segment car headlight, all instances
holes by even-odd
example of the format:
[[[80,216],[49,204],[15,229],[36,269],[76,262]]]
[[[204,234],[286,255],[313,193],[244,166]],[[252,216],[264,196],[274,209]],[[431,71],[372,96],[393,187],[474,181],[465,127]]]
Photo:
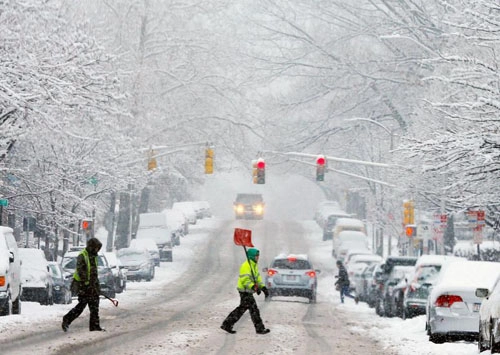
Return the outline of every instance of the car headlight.
[[[259,204],[258,205],[254,205],[253,207],[254,211],[258,214],[262,214],[263,212],[263,206]]]
[[[236,212],[239,214],[243,213],[244,211],[244,206],[242,205],[237,205],[235,208]]]

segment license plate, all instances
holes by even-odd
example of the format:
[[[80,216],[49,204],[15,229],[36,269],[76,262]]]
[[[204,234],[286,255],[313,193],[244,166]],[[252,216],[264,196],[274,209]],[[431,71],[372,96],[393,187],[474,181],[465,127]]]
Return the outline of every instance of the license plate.
[[[296,276],[294,275],[288,275],[287,278],[288,281],[294,281],[296,280]]]
[[[474,303],[473,306],[473,312],[479,312],[479,308],[480,310],[481,303]]]

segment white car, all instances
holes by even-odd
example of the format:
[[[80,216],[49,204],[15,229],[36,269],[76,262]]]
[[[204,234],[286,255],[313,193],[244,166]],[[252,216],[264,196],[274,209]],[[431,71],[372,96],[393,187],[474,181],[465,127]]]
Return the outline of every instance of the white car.
[[[479,336],[478,343],[479,353],[489,349],[493,353],[500,353],[500,281],[497,281],[495,285],[491,289],[481,288],[476,289],[476,296],[483,299],[481,305],[479,312]]]
[[[500,277],[500,264],[495,262],[479,261],[457,261],[446,263],[440,272],[439,277],[428,298],[426,308],[426,327],[430,342],[441,343],[450,340],[458,339],[477,340],[478,336],[479,312],[482,299],[476,296],[476,288],[492,289]]]
[[[160,252],[155,240],[154,240],[150,238],[140,238],[136,239],[132,239],[130,243],[130,248],[137,249],[146,249],[149,253],[153,261],[155,266],[160,266]]]
[[[177,210],[170,209],[166,209],[162,211],[167,217],[167,225],[175,235],[173,239],[174,245],[180,245],[180,237],[184,236],[188,234],[189,228],[189,223],[186,217],[181,211]]]
[[[192,201],[184,201],[180,202],[177,202],[173,203],[172,208],[174,210],[180,210],[185,215],[188,220],[190,224],[196,224],[197,220],[197,216],[195,207]]]
[[[341,247],[342,245],[347,243],[351,244],[355,244],[359,245],[359,248],[369,249],[369,242],[368,238],[364,232],[358,231],[350,231],[346,230],[341,232],[340,232],[336,239],[335,237],[332,243],[332,256],[337,258],[337,252]]]
[[[22,291],[21,280],[21,262],[16,241],[13,234],[13,230],[8,227],[0,226],[0,278],[4,279],[6,282],[0,285],[0,316],[2,316],[21,313],[21,295]]]
[[[38,302],[42,305],[52,305],[54,302],[53,285],[53,281],[49,266],[43,250],[34,248],[19,248],[19,253],[21,260],[21,271],[22,287],[23,289],[21,297],[22,301],[27,301]]]

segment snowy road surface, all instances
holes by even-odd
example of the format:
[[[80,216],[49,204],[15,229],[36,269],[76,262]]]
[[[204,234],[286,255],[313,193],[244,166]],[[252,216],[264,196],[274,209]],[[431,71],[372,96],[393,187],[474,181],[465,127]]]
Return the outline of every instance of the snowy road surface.
[[[321,241],[321,233],[312,221],[298,223],[262,221],[224,221],[215,219],[201,221],[192,229],[192,233],[182,239],[181,246],[174,248],[174,263],[162,263],[153,282],[129,282],[125,292],[117,295],[119,307],[115,308],[108,300],[101,300],[101,324],[108,331],[102,333],[88,332],[88,310],[70,326],[68,333],[61,332],[61,316],[76,304],[44,306],[29,302],[23,302],[22,315],[0,317],[0,348],[2,354],[77,354],[448,354],[478,354],[476,344],[461,342],[437,345],[430,343],[425,335],[423,317],[407,320],[380,318],[364,304],[355,305],[351,299],[340,305],[338,293],[333,290],[334,262],[330,255],[330,243]],[[265,302],[262,295],[257,297],[263,320],[272,333],[265,335],[257,335],[247,314],[236,325],[237,334],[231,336],[219,329],[222,320],[238,304],[239,298],[235,288],[238,269],[244,257],[243,248],[233,245],[232,234],[235,227],[252,229],[254,245],[261,250],[260,267],[265,267],[274,256],[282,252],[308,253],[316,268],[320,269],[317,304],[310,304],[303,298],[277,297],[271,302]]]

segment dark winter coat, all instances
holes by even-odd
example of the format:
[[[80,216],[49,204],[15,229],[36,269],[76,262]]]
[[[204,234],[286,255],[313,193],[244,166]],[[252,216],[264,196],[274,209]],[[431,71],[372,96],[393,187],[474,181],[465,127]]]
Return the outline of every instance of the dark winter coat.
[[[77,264],[74,279],[77,280],[78,288],[78,295],[91,296],[95,297],[100,295],[100,288],[98,276],[98,270],[97,255],[103,244],[96,238],[92,238],[88,240],[85,250],[80,253],[77,258]],[[90,264],[90,273],[86,260],[85,253],[87,253]]]
[[[344,265],[342,265],[342,264],[338,266],[339,271],[338,273],[337,280],[335,283],[335,285],[344,286],[349,286],[350,284],[347,271]]]

